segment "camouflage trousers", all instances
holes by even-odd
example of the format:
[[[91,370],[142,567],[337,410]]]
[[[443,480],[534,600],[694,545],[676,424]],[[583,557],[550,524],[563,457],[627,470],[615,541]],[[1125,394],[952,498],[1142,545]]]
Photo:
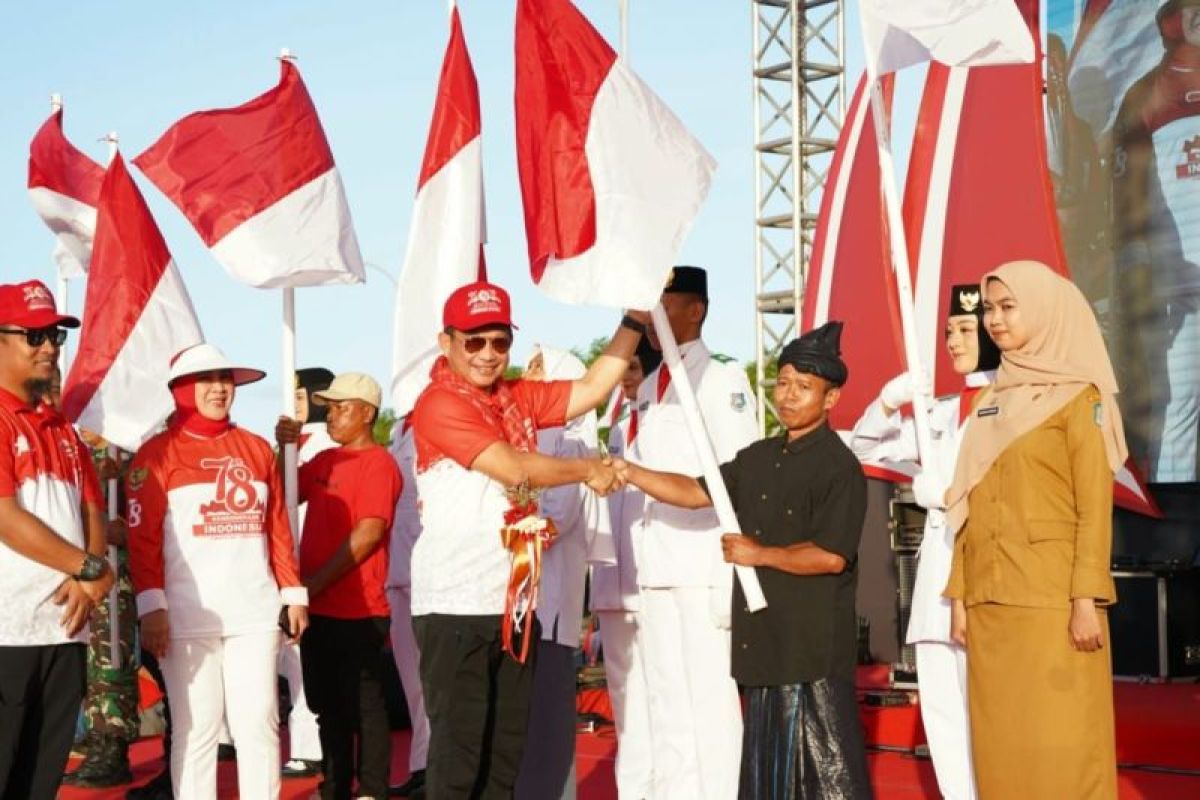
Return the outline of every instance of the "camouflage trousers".
[[[119,666],[114,668],[112,661],[111,638],[110,595],[94,610],[90,620],[90,637],[88,645],[86,675],[87,685],[83,708],[85,729],[101,735],[118,737],[128,743],[137,739],[140,726],[138,697],[137,620],[134,592],[128,569],[128,552],[120,548],[117,587],[118,612],[117,617]]]

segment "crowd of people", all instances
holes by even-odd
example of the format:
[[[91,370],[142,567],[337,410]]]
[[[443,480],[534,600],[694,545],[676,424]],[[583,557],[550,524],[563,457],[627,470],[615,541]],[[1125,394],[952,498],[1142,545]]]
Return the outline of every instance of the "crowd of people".
[[[0,286],[0,641],[0,798],[54,798],[61,782],[100,787],[129,782],[128,744],[137,736],[134,615],[143,663],[161,680],[169,713],[165,771],[129,797],[215,798],[221,743],[235,746],[239,796],[277,799],[284,779],[320,775],[320,798],[574,798],[576,668],[586,605],[598,621],[617,734],[616,784],[622,800],[868,798],[874,796],[855,690],[858,553],[868,495],[860,459],[917,460],[913,420],[900,412],[929,382],[914,371],[890,381],[847,438],[827,423],[853,368],[840,358],[840,322],[811,330],[782,348],[771,398],[780,433],[759,438],[754,394],[742,367],[710,350],[701,337],[710,302],[704,269],[677,266],[661,298],[741,530],[723,528],[649,314],[630,310],[590,366],[566,351],[540,345],[520,378],[506,377],[516,326],[506,291],[484,281],[461,287],[446,302],[429,386],[393,429],[390,450],[373,438],[383,392],[371,376],[310,368],[296,373],[297,418],[280,417],[271,443],[231,421],[237,388],[265,376],[203,343],[173,357],[167,383],[176,406],[166,426],[131,455],[110,457],[94,434],[75,431],[58,410],[54,383],[59,348],[78,320],[59,313],[39,282]],[[967,387],[929,411],[937,453],[924,455],[912,491],[928,513],[907,640],[917,645],[921,706],[940,789],[946,798],[1117,797],[1106,606],[1115,600],[1110,572],[1112,476],[1126,456],[1115,382],[1094,316],[1076,287],[1040,263],[1012,262],[952,291],[945,343]],[[390,786],[391,745],[382,671],[389,643],[412,721],[407,783]],[[299,517],[289,519],[282,450],[297,446]],[[753,568],[768,605],[753,612],[730,565]],[[281,759],[278,675],[289,683],[288,759]],[[83,708],[85,761],[63,777]],[[107,479],[120,515],[109,523],[99,476]],[[120,647],[105,626],[117,619]]]

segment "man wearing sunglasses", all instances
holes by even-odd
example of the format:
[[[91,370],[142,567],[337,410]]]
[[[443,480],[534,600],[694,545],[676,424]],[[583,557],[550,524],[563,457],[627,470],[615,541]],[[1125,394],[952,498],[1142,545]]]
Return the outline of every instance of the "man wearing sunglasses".
[[[504,379],[514,332],[508,294],[498,286],[481,281],[458,288],[445,303],[439,345],[442,355],[431,370],[431,383],[417,400],[411,416],[416,450],[416,476],[423,530],[413,549],[411,571],[412,615],[420,656],[420,672],[431,733],[425,776],[428,798],[510,797],[524,749],[534,657],[522,664],[502,651],[502,628],[511,558],[500,539],[506,513],[515,507],[507,490],[523,485],[536,489],[582,482],[602,494],[617,488],[612,465],[597,458],[557,458],[537,453],[537,429],[560,426],[602,404],[624,374],[649,317],[644,311],[627,313],[605,351],[579,380],[542,382]],[[538,639],[537,625],[526,622],[519,635]]]
[[[114,578],[105,558],[105,519],[98,480],[88,450],[71,426],[56,410],[38,400],[47,392],[67,329],[80,326],[78,319],[58,314],[51,294],[41,281],[31,281],[0,286],[0,609],[0,698],[19,698],[0,712],[0,797],[55,797],[66,762],[83,696],[88,618],[93,608],[107,595]]]

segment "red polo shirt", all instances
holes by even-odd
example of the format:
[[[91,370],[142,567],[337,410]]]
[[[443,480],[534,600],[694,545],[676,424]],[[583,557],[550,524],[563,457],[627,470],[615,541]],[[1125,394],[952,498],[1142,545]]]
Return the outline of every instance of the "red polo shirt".
[[[301,575],[311,575],[332,558],[348,539],[353,528],[363,519],[376,518],[383,520],[386,532],[391,530],[395,507],[402,488],[402,478],[394,460],[384,447],[374,445],[363,449],[336,448],[321,452],[299,469],[299,500],[308,503],[300,547]],[[346,619],[390,616],[385,587],[388,570],[388,540],[384,540],[359,564],[318,594],[309,596],[309,610],[315,614]]]

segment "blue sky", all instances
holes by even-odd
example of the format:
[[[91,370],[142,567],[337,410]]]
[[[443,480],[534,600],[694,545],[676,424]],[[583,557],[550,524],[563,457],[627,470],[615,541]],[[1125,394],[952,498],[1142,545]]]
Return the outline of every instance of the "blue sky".
[[[366,285],[299,290],[297,296],[299,365],[368,372],[387,385],[394,290],[386,275],[399,273],[447,28],[446,0],[392,0],[174,3],[118,1],[62,5],[53,15],[36,3],[8,4],[0,39],[0,217],[6,221],[0,241],[0,279],[8,283],[36,276],[53,286],[52,237],[30,207],[25,187],[28,141],[49,112],[50,92],[64,94],[66,136],[101,162],[107,149],[98,139],[111,129],[119,133],[126,158],[136,156],[178,118],[192,111],[238,104],[275,84],[279,48],[291,48],[314,98],[345,183],[363,256],[371,264]],[[681,256],[710,270],[713,302],[705,334],[712,347],[744,361],[753,358],[753,225],[754,197],[750,3],[746,0],[630,0],[630,53],[633,66],[686,123],[720,163],[712,191]],[[464,0],[459,4],[482,95],[490,277],[510,289],[520,330],[513,363],[522,363],[534,341],[578,347],[612,332],[618,314],[610,310],[563,306],[541,296],[529,281],[513,145],[513,0]],[[280,406],[280,294],[238,285],[216,264],[181,214],[137,172],[133,170],[187,283],[207,337],[236,360],[268,370],[268,379],[241,391],[233,414],[240,423],[266,434]],[[579,0],[578,6],[615,45],[617,38],[617,0]],[[910,90],[899,95],[898,149],[915,108],[917,79],[909,77]],[[857,23],[849,16],[850,89],[861,65]],[[80,311],[84,286],[76,281],[71,290],[71,309]]]

